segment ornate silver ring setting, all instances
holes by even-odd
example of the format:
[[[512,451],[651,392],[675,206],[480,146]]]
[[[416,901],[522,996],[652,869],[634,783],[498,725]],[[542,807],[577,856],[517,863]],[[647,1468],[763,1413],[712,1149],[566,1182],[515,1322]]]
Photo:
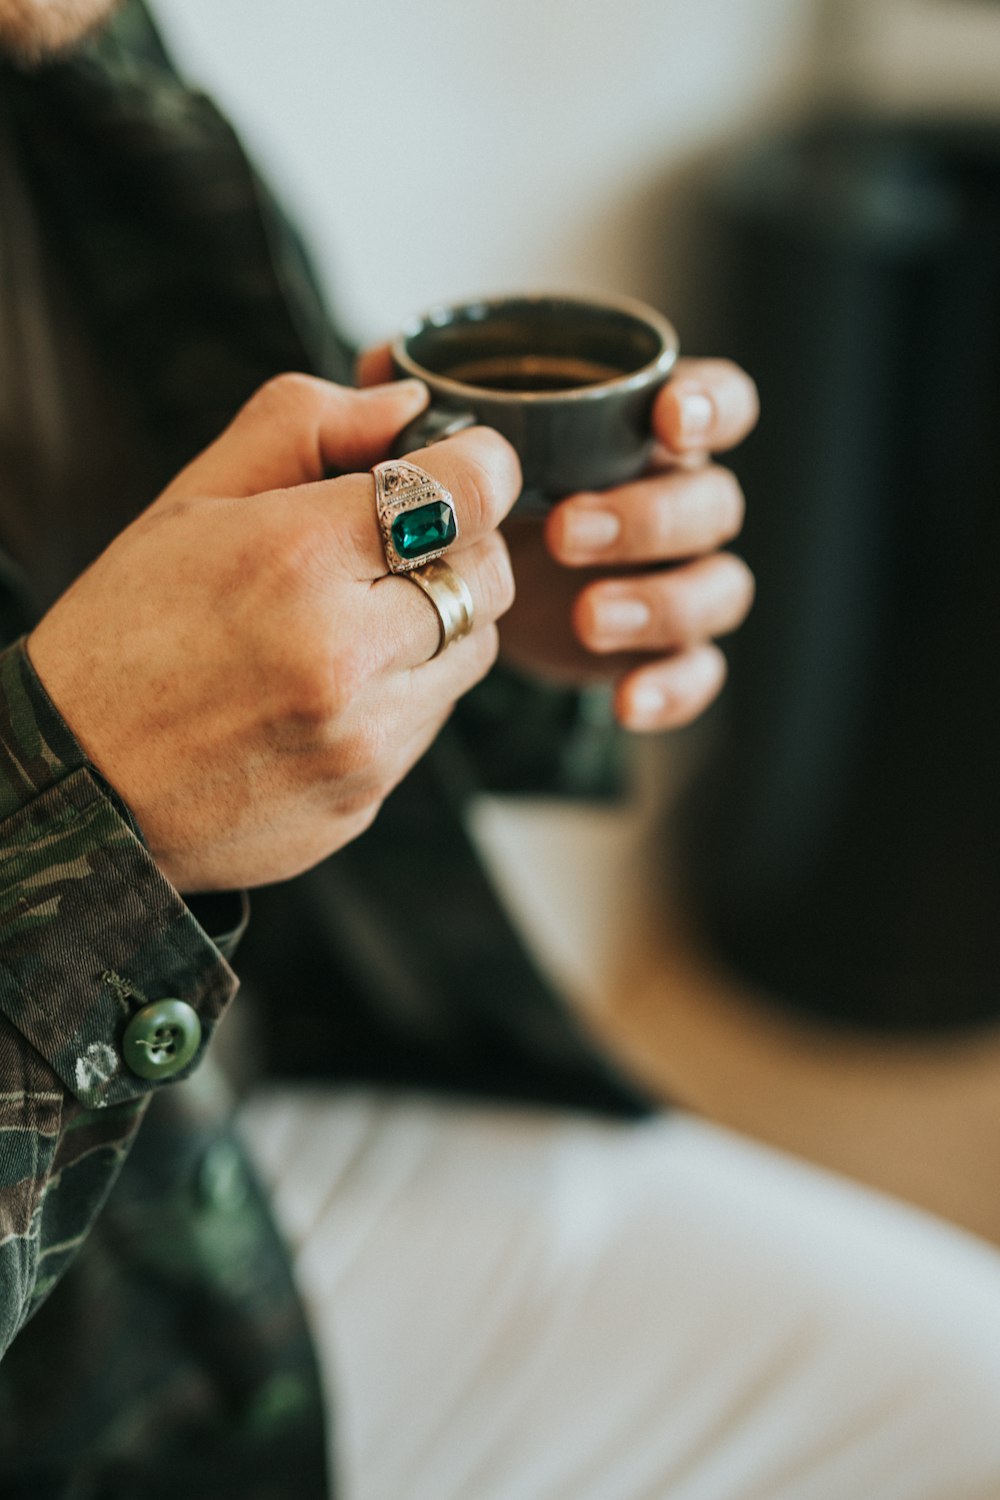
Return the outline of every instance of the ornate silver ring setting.
[[[431,475],[416,465],[405,460],[388,460],[372,468],[376,489],[376,505],[387,565],[391,573],[408,573],[442,556],[459,535],[452,494]]]

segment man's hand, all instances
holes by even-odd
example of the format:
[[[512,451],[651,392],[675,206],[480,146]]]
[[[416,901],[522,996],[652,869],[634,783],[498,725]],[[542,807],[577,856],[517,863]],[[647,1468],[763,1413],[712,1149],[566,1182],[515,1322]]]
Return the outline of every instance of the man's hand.
[[[725,679],[725,659],[711,639],[738,627],[753,599],[753,578],[743,561],[718,548],[739,534],[743,517],[743,496],[733,473],[708,461],[708,454],[734,446],[754,427],[759,409],[753,381],[733,364],[720,360],[683,360],[655,403],[653,421],[662,452],[654,474],[613,490],[573,496],[557,505],[543,523],[512,520],[505,527],[518,585],[518,599],[501,632],[503,653],[519,666],[565,682],[614,681],[617,718],[627,727],[638,731],[678,727],[696,718],[717,695]]]
[[[457,699],[487,672],[497,652],[496,620],[512,603],[513,583],[506,547],[495,529],[518,494],[521,476],[513,450],[495,433],[475,428],[417,457],[453,494],[461,534],[448,556],[475,599],[476,629],[433,660],[440,628],[432,603],[410,581],[387,574],[369,473],[324,480],[325,472],[363,470],[383,456],[394,435],[425,405],[426,391],[410,381],[356,393],[306,376],[282,376],[257,393],[225,432],[79,578],[36,628],[27,645],[41,681],[91,759],[130,806],[163,872],[183,891],[221,889],[285,879],[316,862],[367,828],[385,796],[430,744]]]
[[[503,621],[500,640],[504,657],[528,672],[571,685],[614,681],[616,713],[621,723],[634,731],[677,728],[697,718],[723,688],[726,660],[711,640],[738,627],[750,609],[755,586],[745,562],[719,548],[739,534],[745,510],[740,486],[731,471],[709,462],[709,455],[736,446],[755,426],[759,407],[754,381],[730,361],[683,359],[655,403],[652,422],[660,450],[654,473],[615,490],[571,496],[554,508],[545,521],[513,519],[504,525],[517,583],[517,600]],[[358,378],[362,385],[392,378],[392,362],[387,344],[367,350],[359,359]]]

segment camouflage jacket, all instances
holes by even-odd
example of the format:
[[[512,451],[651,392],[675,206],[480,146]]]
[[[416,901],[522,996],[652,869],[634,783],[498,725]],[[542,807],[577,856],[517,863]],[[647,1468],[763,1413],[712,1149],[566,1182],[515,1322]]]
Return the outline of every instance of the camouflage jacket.
[[[326,1494],[324,1397],[285,1258],[203,1055],[237,984],[230,962],[242,924],[230,909],[192,909],[158,872],[127,809],[85,758],[33,671],[20,638],[41,608],[272,373],[294,367],[349,380],[350,352],[326,316],[301,249],[213,106],[178,80],[141,5],[132,4],[76,56],[30,75],[0,66],[0,165],[16,166],[15,187],[0,180],[6,224],[16,222],[19,191],[51,263],[39,284],[42,303],[53,306],[54,347],[22,361],[0,409],[0,476],[17,475],[16,493],[0,506],[3,541],[18,557],[0,566],[0,797],[0,1350],[0,1495],[46,1500],[154,1500],[160,1496],[318,1499]],[[568,695],[534,693],[500,676],[466,704],[459,722],[391,800],[371,833],[300,881],[259,895],[240,957],[271,1066],[290,1074],[375,1079],[635,1110],[641,1102],[589,1046],[531,964],[477,864],[462,824],[462,799],[488,759],[504,781],[592,782],[607,740]],[[135,1070],[135,1030],[162,999],[178,1001],[196,1050],[180,1071],[151,1078]],[[46,359],[57,363],[74,346],[64,382],[74,401],[29,400]],[[420,952],[401,948],[392,910],[422,899]],[[20,289],[0,273],[0,303],[16,308]],[[436,880],[413,882],[415,849]]]

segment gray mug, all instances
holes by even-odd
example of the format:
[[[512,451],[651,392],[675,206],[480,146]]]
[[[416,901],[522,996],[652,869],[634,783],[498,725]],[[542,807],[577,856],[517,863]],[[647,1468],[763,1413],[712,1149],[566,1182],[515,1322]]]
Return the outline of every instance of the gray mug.
[[[494,427],[510,441],[519,454],[525,481],[520,506],[546,504],[577,490],[601,489],[633,479],[647,467],[652,450],[651,413],[653,402],[676,362],[679,344],[673,326],[655,310],[639,302],[558,295],[516,295],[434,308],[406,322],[391,346],[396,375],[421,379],[431,391],[431,406],[398,436],[393,451],[397,456],[432,443],[476,423]]]

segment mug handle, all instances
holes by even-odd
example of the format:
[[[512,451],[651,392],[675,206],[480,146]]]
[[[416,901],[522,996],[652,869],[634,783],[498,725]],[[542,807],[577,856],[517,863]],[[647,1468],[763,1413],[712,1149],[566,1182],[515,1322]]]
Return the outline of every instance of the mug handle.
[[[402,429],[395,439],[390,449],[390,458],[399,458],[419,448],[428,447],[476,424],[478,419],[472,412],[460,409],[439,407],[432,405]]]
[[[458,408],[449,408],[431,405],[402,429],[390,447],[388,457],[398,459],[421,448],[429,447],[470,427],[479,424],[481,419],[472,412]],[[552,507],[552,499],[536,489],[524,488],[514,506],[512,513],[523,518],[542,516]]]

